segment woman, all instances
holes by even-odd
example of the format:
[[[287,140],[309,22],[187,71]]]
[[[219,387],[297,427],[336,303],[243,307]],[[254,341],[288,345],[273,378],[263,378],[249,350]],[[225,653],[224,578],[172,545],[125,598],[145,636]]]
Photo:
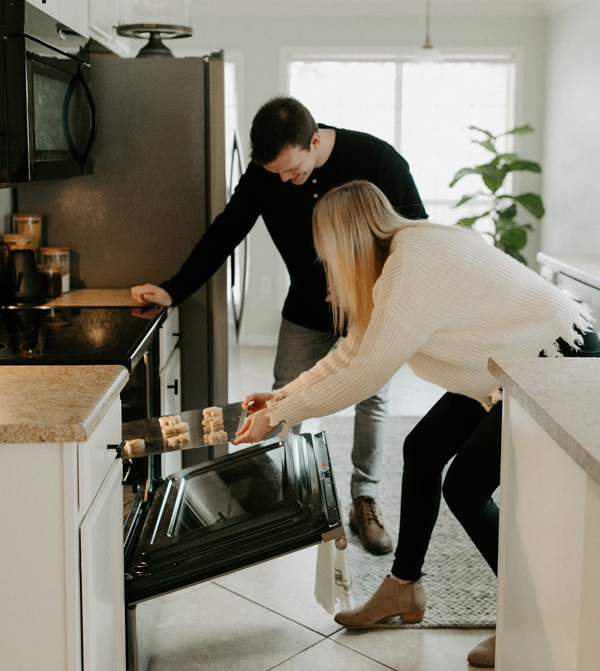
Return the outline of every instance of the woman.
[[[405,440],[399,539],[392,571],[368,602],[355,610],[338,613],[335,620],[349,628],[366,628],[392,616],[402,616],[404,622],[421,622],[426,602],[420,579],[424,559],[438,513],[442,489],[448,504],[492,569],[497,570],[498,540],[498,509],[491,497],[500,480],[501,389],[487,368],[489,358],[579,355],[590,349],[597,357],[600,344],[580,306],[528,268],[487,243],[477,232],[400,218],[382,192],[369,182],[355,181],[332,190],[320,200],[313,214],[314,237],[320,259],[325,265],[335,324],[340,334],[348,325],[348,336],[339,347],[291,383],[271,394],[253,394],[244,400],[250,414],[235,443],[260,441],[275,426],[289,427],[308,418],[327,415],[351,405],[379,390],[407,361],[417,375],[448,390]],[[493,666],[495,641],[492,636],[470,653],[468,660],[478,666]],[[454,456],[453,462],[442,485],[442,470]]]

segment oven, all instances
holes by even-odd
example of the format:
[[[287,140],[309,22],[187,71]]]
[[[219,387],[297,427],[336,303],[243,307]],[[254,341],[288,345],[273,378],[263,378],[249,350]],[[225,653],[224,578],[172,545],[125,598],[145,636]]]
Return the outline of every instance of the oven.
[[[150,657],[154,632],[160,614],[161,596],[312,545],[332,540],[342,549],[346,544],[337,494],[325,434],[290,434],[285,440],[274,436],[259,444],[227,453],[228,444],[205,446],[201,410],[181,412],[181,420],[189,425],[190,441],[184,448],[171,448],[162,435],[158,418],[123,424],[123,440],[144,439],[144,447],[128,450],[124,441],[118,449],[127,474],[136,464],[176,449],[201,449],[208,461],[171,474],[155,483],[154,491],[148,494],[148,505],[137,514],[136,532],[131,534],[125,553],[125,593],[127,628],[128,671],[145,671]],[[231,440],[240,422],[241,403],[224,406],[224,428]],[[138,486],[138,497],[141,502],[147,494]]]
[[[4,187],[19,183],[76,176],[93,172],[92,149],[97,125],[95,107],[90,86],[90,60],[88,40],[66,26],[57,22],[28,2],[11,0],[0,0],[2,40],[0,50],[0,181]]]

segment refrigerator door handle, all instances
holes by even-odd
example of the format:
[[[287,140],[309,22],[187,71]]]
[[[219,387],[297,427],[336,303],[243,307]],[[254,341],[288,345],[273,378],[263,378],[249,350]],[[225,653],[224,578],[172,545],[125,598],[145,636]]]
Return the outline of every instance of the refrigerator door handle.
[[[244,311],[247,288],[248,249],[249,247],[247,236],[240,245],[242,251],[240,279],[241,283],[240,293],[239,312],[236,303],[234,290],[236,283],[236,270],[237,248],[231,256],[231,284],[230,288],[235,327],[236,335],[236,341],[239,341],[242,320]],[[231,193],[233,189],[234,170],[236,166],[240,175],[243,175],[243,169],[242,155],[237,132],[235,132],[233,141],[229,182]]]

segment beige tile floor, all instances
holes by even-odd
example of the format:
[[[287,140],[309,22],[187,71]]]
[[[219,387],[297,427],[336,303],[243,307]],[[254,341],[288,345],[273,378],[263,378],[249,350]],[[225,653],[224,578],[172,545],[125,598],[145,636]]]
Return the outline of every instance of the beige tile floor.
[[[165,599],[149,671],[333,671],[382,671],[391,669],[399,671],[466,671],[473,668],[466,661],[467,652],[489,634],[489,630],[396,630],[380,629],[361,632],[346,631],[338,626],[324,609],[316,603],[313,595],[316,557],[316,547],[303,550],[174,594]],[[441,395],[441,389],[419,380],[406,366],[395,377],[392,384],[391,414],[395,416],[421,416]],[[238,392],[244,394],[271,389],[274,348],[242,348]],[[315,430],[318,423],[314,423],[304,429]],[[348,409],[342,415],[353,414]]]

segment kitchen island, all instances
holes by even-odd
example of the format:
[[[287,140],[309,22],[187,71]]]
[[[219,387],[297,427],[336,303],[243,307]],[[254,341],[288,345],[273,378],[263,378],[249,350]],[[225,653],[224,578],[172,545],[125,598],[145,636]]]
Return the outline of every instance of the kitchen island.
[[[118,445],[121,438],[121,406],[119,395],[129,377],[126,367],[113,365],[73,366],[19,366],[0,366],[0,457],[5,478],[0,493],[0,532],[3,538],[0,562],[0,668],[24,671],[75,671],[82,668],[82,650],[85,669],[125,670],[122,526],[122,465],[111,445]]]
[[[496,671],[597,671],[600,658],[600,514],[600,359],[580,358],[541,358],[527,361],[490,361],[489,367],[504,389],[498,605]]]

